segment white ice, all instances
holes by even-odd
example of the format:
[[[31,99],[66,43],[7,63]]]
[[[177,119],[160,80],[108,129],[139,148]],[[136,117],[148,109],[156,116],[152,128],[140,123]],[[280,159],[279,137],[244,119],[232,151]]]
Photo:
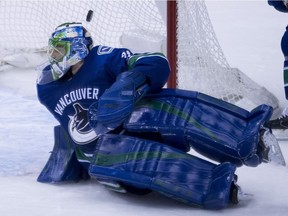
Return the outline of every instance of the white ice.
[[[10,71],[0,72],[0,200],[0,216],[62,216],[66,215],[73,216],[80,215],[123,216],[162,215],[169,216],[214,215],[231,216],[254,215],[269,216],[288,215],[288,167],[280,167],[270,164],[263,164],[256,168],[242,167],[238,169],[236,173],[239,177],[239,184],[245,192],[254,195],[241,202],[236,206],[230,206],[226,209],[218,211],[209,211],[193,208],[153,193],[147,196],[139,196],[114,193],[106,190],[96,182],[92,180],[85,182],[53,185],[37,183],[36,179],[48,158],[53,146],[53,126],[57,124],[45,108],[38,103],[35,91],[35,83],[37,72],[31,69],[21,70],[16,68]],[[288,14],[283,14],[268,6],[266,1],[218,1],[207,1],[207,5],[213,25],[222,48],[231,66],[236,67],[243,71],[254,80],[275,94],[280,101],[281,106],[286,106],[283,89],[282,70],[283,58],[280,49],[280,40],[288,21]],[[288,158],[288,141],[280,141],[285,157]]]

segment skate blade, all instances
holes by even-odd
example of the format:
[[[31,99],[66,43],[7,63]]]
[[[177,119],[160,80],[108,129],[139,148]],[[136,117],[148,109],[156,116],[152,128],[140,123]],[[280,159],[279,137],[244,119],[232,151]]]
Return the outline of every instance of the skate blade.
[[[275,136],[268,130],[266,130],[261,138],[265,146],[269,149],[268,156],[268,162],[283,166],[286,166],[286,163],[282,153],[281,149],[277,140]]]

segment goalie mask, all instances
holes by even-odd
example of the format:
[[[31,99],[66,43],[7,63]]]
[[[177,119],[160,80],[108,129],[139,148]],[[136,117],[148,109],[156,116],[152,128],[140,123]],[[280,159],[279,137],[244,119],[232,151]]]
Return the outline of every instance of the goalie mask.
[[[61,78],[71,67],[85,58],[88,54],[93,45],[92,39],[90,35],[87,31],[82,25],[81,23],[66,23],[57,27],[55,31],[50,38],[48,44],[48,56],[51,68],[52,75],[54,80]]]

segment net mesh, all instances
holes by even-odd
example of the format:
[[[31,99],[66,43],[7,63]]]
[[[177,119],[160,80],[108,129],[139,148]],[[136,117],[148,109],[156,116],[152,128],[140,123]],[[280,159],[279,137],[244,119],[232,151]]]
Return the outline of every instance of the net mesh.
[[[82,22],[92,35],[95,45],[99,44],[115,47],[125,47],[130,49],[134,52],[159,51],[166,53],[167,48],[166,41],[167,36],[166,19],[166,2],[150,0],[80,0],[76,1],[66,0],[0,0],[0,59],[8,53],[15,53],[25,50],[46,50],[48,38],[58,24],[74,21]],[[186,1],[182,0],[177,3],[178,14],[177,19],[177,88],[199,91],[230,102],[249,110],[260,104],[265,103],[272,106],[276,109],[279,105],[276,97],[253,81],[238,69],[230,67],[223,53],[213,29],[204,0]],[[89,10],[93,10],[93,17],[90,22],[86,22],[86,16]]]

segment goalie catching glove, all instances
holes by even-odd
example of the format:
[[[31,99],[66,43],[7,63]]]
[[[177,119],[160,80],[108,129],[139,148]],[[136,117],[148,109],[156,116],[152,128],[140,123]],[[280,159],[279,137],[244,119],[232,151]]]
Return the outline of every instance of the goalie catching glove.
[[[120,74],[117,78],[116,82],[108,89],[104,93],[99,100],[90,106],[89,111],[89,116],[90,126],[94,129],[96,129],[103,126],[109,130],[115,129],[121,125],[128,116],[132,113],[135,103],[141,99],[149,90],[148,80],[146,76],[142,73],[138,72],[127,71]]]

